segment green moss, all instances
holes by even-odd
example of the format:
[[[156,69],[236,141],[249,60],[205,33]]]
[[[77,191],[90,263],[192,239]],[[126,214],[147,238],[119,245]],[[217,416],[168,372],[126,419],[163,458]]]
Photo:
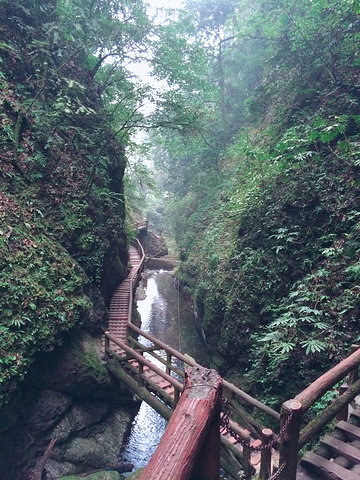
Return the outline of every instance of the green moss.
[[[99,472],[86,476],[86,480],[121,480],[122,476],[117,472],[113,471],[101,471],[103,472]],[[57,480],[81,480],[85,477],[82,476],[72,475],[70,476],[62,477]]]
[[[16,380],[26,373],[31,361],[39,350],[45,350],[58,342],[62,334],[81,324],[91,307],[91,302],[84,292],[88,279],[76,261],[55,241],[42,233],[28,213],[13,196],[3,193],[1,197],[3,209],[0,219],[0,240],[3,244],[0,266],[2,276],[0,282],[1,313],[0,336],[0,399],[4,399],[16,385]]]
[[[109,379],[108,372],[104,365],[100,361],[95,351],[91,350],[80,353],[78,359],[82,377],[83,376],[88,376],[94,379],[97,383],[102,384],[108,383]]]
[[[129,480],[138,480],[138,479],[143,471],[144,470],[143,468],[138,470],[137,470],[134,472],[128,477],[126,478]]]

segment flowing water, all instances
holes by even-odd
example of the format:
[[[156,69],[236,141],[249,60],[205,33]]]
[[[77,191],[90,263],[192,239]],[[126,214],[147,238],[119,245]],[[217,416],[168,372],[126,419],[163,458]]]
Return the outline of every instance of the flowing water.
[[[181,294],[171,272],[160,270],[145,270],[141,284],[138,290],[143,293],[144,299],[137,301],[137,307],[141,317],[141,328],[177,350],[190,355],[203,365],[207,365],[206,349],[200,333],[196,330],[193,311]],[[138,413],[134,420],[129,438],[121,456],[121,461],[134,463],[134,470],[146,466],[151,456],[155,450],[166,427],[167,422],[154,410],[144,402],[142,402]]]

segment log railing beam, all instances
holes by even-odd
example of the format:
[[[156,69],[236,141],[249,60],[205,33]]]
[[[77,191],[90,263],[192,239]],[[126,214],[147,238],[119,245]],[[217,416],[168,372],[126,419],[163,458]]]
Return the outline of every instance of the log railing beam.
[[[186,370],[186,379],[184,391],[155,452],[139,478],[139,480],[189,480],[194,477],[200,480],[218,480],[220,467],[220,435],[219,431],[221,400],[221,393],[222,379],[216,371],[206,369],[202,367],[194,367]]]
[[[309,408],[331,388],[340,381],[350,372],[359,366],[360,362],[360,349],[358,349],[334,367],[322,375],[294,398],[297,400],[303,405],[303,412],[307,411]]]

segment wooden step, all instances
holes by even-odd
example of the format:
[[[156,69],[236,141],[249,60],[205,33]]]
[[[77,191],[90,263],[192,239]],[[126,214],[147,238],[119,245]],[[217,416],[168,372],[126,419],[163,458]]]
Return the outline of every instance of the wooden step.
[[[356,426],[344,421],[340,421],[335,427],[335,429],[339,430],[345,433],[346,437],[350,439],[360,439],[360,428]]]
[[[319,475],[321,479],[325,480],[360,480],[360,475],[357,474],[340,466],[335,463],[320,456],[312,452],[308,452],[301,461],[302,465]]]
[[[355,410],[351,412],[350,417],[354,417],[356,420],[357,421],[360,423],[360,408],[359,408],[355,409]]]
[[[321,478],[313,473],[310,472],[300,464],[298,467],[296,476],[296,480],[321,480]]]
[[[329,447],[336,455],[340,455],[356,463],[360,463],[360,450],[348,444],[329,435],[325,437],[320,440],[321,443]]]

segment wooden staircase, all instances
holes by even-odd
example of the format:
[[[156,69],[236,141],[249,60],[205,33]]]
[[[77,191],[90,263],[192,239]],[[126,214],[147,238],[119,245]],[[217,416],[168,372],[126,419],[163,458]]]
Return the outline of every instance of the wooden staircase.
[[[130,244],[129,251],[130,262],[131,268],[129,274],[116,290],[111,301],[109,311],[109,315],[108,332],[118,339],[124,342],[127,342],[127,325],[130,320],[129,315],[131,315],[132,295],[133,284],[139,273],[139,269],[142,268],[142,257],[136,247]],[[125,353],[120,347],[116,346],[114,348],[115,353],[121,355]]]
[[[319,445],[314,452],[307,452],[300,462],[299,473],[296,479],[301,480],[312,479],[316,480],[321,479],[328,480],[360,480],[360,408],[356,408],[350,415],[348,420],[337,423],[332,434],[327,435],[320,439]]]

